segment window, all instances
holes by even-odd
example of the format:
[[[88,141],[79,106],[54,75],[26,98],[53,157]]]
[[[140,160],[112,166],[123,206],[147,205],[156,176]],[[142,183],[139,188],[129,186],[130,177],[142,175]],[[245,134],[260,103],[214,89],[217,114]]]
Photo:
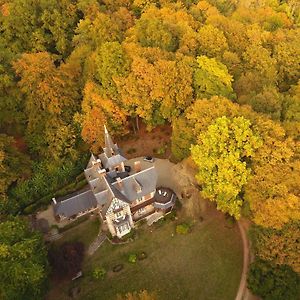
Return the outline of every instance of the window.
[[[137,199],[137,203],[142,202],[143,201],[143,197]]]
[[[128,230],[129,228],[129,227],[128,223],[126,223],[118,227],[119,232],[121,233]]]
[[[144,207],[142,209],[141,207],[138,211],[139,214],[141,214],[145,212],[146,211]]]
[[[115,213],[116,218],[118,218],[122,216],[122,211],[118,211],[120,212]]]

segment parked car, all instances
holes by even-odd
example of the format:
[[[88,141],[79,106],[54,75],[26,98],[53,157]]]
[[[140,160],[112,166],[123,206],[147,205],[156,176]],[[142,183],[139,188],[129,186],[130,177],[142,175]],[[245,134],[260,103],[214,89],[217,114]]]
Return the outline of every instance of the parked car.
[[[152,163],[154,162],[154,158],[151,156],[145,156],[143,159],[144,161]]]
[[[131,172],[131,166],[129,166],[125,165],[125,171],[129,173]]]

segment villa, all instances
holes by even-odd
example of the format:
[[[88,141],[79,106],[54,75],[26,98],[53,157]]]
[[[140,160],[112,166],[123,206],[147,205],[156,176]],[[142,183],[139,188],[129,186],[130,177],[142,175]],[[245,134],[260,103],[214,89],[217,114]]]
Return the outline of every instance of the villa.
[[[71,195],[67,198],[60,201],[53,198],[53,206],[55,218],[59,221],[66,219],[71,220],[88,213],[95,212],[99,214],[104,223],[106,223],[111,234],[120,238],[130,232],[136,222],[142,219],[148,219],[155,215],[162,216],[171,211],[175,203],[176,196],[170,189],[159,187],[157,189],[157,181],[158,177],[156,171],[155,166],[151,163],[149,167],[143,169],[140,161],[135,161],[132,169],[124,164],[127,161],[118,145],[114,144],[105,126],[105,143],[104,152],[97,157],[92,154],[84,173],[89,184],[89,188],[79,194]]]

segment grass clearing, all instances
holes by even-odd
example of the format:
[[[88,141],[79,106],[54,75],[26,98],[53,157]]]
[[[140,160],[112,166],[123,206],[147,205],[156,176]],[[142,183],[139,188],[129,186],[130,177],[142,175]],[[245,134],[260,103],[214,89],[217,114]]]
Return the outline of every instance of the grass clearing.
[[[83,266],[84,277],[76,282],[61,285],[56,287],[55,299],[68,299],[67,293],[71,285],[79,285],[81,289],[79,299],[101,299],[106,300],[115,299],[117,294],[123,294],[130,291],[137,291],[143,289],[156,292],[160,299],[165,300],[171,299],[202,300],[230,300],[234,299],[239,285],[242,268],[242,260],[243,256],[241,239],[236,225],[232,228],[227,228],[223,217],[218,216],[194,225],[191,232],[185,235],[180,235],[175,233],[176,224],[170,220],[161,226],[155,226],[149,227],[145,225],[137,231],[137,240],[125,245],[112,245],[106,241],[96,252],[92,257],[87,257]],[[96,267],[104,267],[107,273],[103,280],[93,280],[92,273]],[[137,254],[145,251],[148,257],[143,260],[138,260],[133,264],[128,261],[128,256],[133,253]],[[112,268],[118,264],[124,264],[123,270],[118,273],[112,272]]]

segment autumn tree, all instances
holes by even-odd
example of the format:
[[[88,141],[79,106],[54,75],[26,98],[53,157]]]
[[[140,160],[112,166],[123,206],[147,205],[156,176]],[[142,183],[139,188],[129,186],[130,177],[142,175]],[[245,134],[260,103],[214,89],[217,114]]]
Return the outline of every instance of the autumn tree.
[[[79,19],[76,5],[70,0],[62,0],[64,1],[52,0],[29,1],[27,0],[14,0],[8,2],[8,13],[5,17],[0,15],[0,25],[3,36],[3,40],[8,47],[14,53],[21,53],[25,51],[47,51],[65,56],[69,54],[72,49],[72,38],[74,34],[74,30]]]
[[[47,258],[46,249],[43,243],[42,236],[38,233],[31,230],[26,222],[19,218],[10,218],[0,224],[0,271],[1,275],[0,290],[1,299],[7,300],[18,299],[30,300],[31,299],[42,299],[46,289],[47,271]]]
[[[47,53],[41,53],[33,54],[24,54],[19,60],[14,63],[14,67],[18,76],[21,78],[19,85],[26,98],[25,108],[28,116],[28,123],[26,131],[27,140],[32,151],[43,157],[51,156],[56,160],[67,154],[74,155],[75,134],[72,125],[73,114],[79,106],[78,100],[79,96],[76,84],[76,78],[78,74],[78,70],[76,66],[71,66],[67,64],[62,64],[57,68],[54,63],[54,58]]]
[[[232,81],[232,76],[228,72],[227,67],[213,58],[209,58],[205,56],[199,56],[197,59],[197,65],[194,70],[194,77],[193,84],[195,93],[198,98],[209,98],[212,96],[217,95],[232,98],[234,97],[234,95],[231,83]]]
[[[264,86],[261,92],[257,94],[253,92],[249,94],[240,96],[237,100],[239,104],[247,104],[251,106],[255,111],[269,115],[275,120],[280,120],[282,113],[283,104],[284,100],[284,96],[273,86]]]
[[[273,166],[269,164],[265,164],[261,167],[256,167],[254,170],[254,174],[248,183],[245,189],[245,198],[250,205],[251,210],[253,214],[253,221],[257,224],[266,227],[281,228],[288,222],[300,220],[300,199],[298,195],[300,191],[297,183],[300,179],[300,167],[299,162],[289,163],[280,163]]]
[[[123,296],[118,294],[116,300],[156,300],[157,298],[155,294],[153,293],[149,293],[148,291],[144,290],[143,290],[139,292],[127,293],[127,294]]]
[[[216,202],[218,209],[231,215],[237,218],[240,218],[240,209],[243,203],[241,196],[242,190],[249,178],[251,171],[248,165],[255,153],[255,150],[260,147],[262,142],[257,132],[251,126],[250,121],[240,117],[230,119],[226,117],[216,119],[213,124],[209,126],[207,131],[198,137],[198,144],[191,147],[191,153],[192,157],[199,169],[199,171],[196,177],[199,183],[203,185],[202,195]]]
[[[197,37],[199,41],[199,54],[208,56],[209,57],[220,57],[222,54],[228,47],[226,39],[222,31],[221,31],[217,28],[209,24],[210,25],[205,25],[198,30],[198,35]]]
[[[287,224],[280,230],[271,228],[264,228],[260,226],[253,226],[250,231],[250,235],[254,252],[255,255],[261,259],[273,262],[280,265],[288,265],[295,271],[299,273],[300,269],[300,264],[299,251],[300,251],[298,238],[300,233],[300,225],[299,220],[295,222],[291,222]]]
[[[143,119],[147,124],[150,127],[163,123],[166,119],[170,121],[181,113],[192,101],[192,60],[188,57],[182,55],[178,55],[173,59],[161,59],[145,58],[142,56],[136,56],[132,57],[131,71],[127,77],[121,78],[118,82],[118,87],[122,98],[122,102],[132,116],[137,115]]]
[[[116,133],[120,134],[126,132],[126,116],[124,113],[112,100],[101,94],[101,90],[99,88],[95,83],[91,82],[87,82],[84,91],[84,97],[82,103],[82,115],[77,114],[76,119],[80,124],[82,129],[81,134],[84,141],[91,147],[92,151],[98,152],[104,145],[104,135],[103,132],[105,123],[112,133]]]

